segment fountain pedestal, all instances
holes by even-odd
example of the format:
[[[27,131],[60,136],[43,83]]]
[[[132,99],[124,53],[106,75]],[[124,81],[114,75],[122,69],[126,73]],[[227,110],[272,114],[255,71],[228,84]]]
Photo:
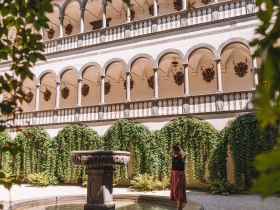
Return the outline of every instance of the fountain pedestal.
[[[74,151],[70,153],[72,162],[76,165],[82,165],[87,166],[88,179],[87,194],[87,203],[84,207],[84,210],[115,210],[115,205],[113,201],[113,165],[125,165],[129,162],[130,158],[130,153],[121,151]]]

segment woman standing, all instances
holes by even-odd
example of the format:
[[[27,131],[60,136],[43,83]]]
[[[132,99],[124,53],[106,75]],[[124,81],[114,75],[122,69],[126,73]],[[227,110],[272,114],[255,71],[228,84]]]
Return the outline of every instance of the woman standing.
[[[179,145],[173,145],[172,148],[173,157],[172,158],[172,169],[170,183],[170,194],[171,200],[176,201],[178,202],[177,206],[177,210],[182,210],[184,205],[182,204],[187,203],[186,192],[186,182],[185,173],[184,171],[186,154],[181,148]]]

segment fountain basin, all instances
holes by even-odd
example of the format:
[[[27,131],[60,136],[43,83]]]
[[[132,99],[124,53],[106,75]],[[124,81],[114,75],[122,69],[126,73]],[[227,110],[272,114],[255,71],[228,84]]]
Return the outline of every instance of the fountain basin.
[[[75,151],[71,152],[71,160],[73,164],[87,166],[88,181],[87,190],[87,202],[84,207],[84,210],[115,210],[115,204],[113,201],[113,165],[125,165],[129,162],[130,158],[130,153],[123,151],[93,151],[87,150],[85,151]]]

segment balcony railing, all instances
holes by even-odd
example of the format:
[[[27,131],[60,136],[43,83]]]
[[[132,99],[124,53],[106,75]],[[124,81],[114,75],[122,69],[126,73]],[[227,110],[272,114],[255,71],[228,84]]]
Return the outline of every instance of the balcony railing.
[[[256,12],[255,5],[255,0],[231,0],[233,1],[228,1],[210,5],[190,10],[187,10],[156,17],[149,18],[144,20],[127,23],[120,25],[101,29],[57,39],[45,42],[45,53],[53,53],[72,49],[100,44],[133,37],[138,37],[159,32],[182,28],[216,21],[228,19],[249,14],[253,14]]]
[[[197,115],[233,112],[250,112],[255,110],[251,102],[255,97],[255,91],[244,91],[242,92],[220,93],[214,94],[185,97],[172,98],[153,100],[112,104],[108,104],[92,106],[51,110],[32,112],[17,114],[14,123],[17,126],[42,125],[66,123],[85,122],[104,120],[114,120],[124,118],[143,118],[163,116]]]

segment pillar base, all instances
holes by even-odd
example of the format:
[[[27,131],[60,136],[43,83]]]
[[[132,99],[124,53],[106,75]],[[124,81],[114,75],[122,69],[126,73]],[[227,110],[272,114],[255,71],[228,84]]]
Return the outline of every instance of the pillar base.
[[[84,209],[85,210],[115,210],[115,204],[113,203],[108,203],[106,204],[85,204]]]

